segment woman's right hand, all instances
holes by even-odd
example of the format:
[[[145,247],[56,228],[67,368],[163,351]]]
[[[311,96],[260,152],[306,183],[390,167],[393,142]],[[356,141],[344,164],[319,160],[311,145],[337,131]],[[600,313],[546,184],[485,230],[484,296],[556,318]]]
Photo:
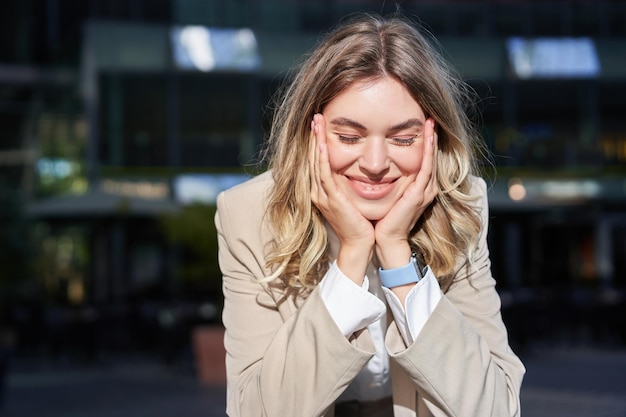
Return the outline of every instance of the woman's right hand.
[[[362,284],[367,266],[372,256],[375,240],[375,234],[373,224],[365,218],[340,190],[333,178],[328,152],[324,115],[316,114],[311,124],[311,134],[309,148],[309,168],[311,179],[311,199],[313,203],[320,211],[339,238],[340,246],[337,262],[339,269],[358,285]]]

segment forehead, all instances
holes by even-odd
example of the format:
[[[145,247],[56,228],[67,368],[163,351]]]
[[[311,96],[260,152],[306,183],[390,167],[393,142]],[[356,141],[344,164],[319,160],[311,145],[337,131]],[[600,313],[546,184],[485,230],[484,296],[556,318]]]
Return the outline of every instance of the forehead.
[[[345,118],[356,121],[364,126],[391,126],[403,123],[409,119],[416,119],[424,123],[425,116],[421,105],[416,101],[403,84],[391,77],[363,80],[355,82],[345,89],[327,104],[323,113],[330,121],[334,118]]]

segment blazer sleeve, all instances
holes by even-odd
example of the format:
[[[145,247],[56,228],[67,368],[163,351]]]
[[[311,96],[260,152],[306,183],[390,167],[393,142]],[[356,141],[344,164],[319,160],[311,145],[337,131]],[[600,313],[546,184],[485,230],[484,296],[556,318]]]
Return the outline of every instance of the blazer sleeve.
[[[327,310],[317,289],[297,308],[288,309],[278,303],[291,303],[286,299],[275,299],[265,285],[258,281],[264,277],[262,215],[255,214],[260,201],[247,201],[247,196],[242,193],[233,195],[227,192],[218,195],[216,221],[219,249],[219,262],[223,277],[224,306],[222,315],[225,332],[227,383],[227,414],[232,417],[275,416],[319,416],[325,413],[375,352],[370,338],[357,347],[343,336]]]
[[[496,282],[492,277],[487,242],[488,209],[487,204],[486,183],[481,179],[474,179],[474,187],[480,195],[479,205],[483,226],[473,264],[459,268],[453,283],[435,309],[414,343],[407,348],[395,325],[390,326],[386,338],[387,348],[390,354],[415,384],[419,407],[426,407],[434,416],[520,416],[520,390],[525,369],[522,363],[509,346],[507,332],[501,316],[501,301],[495,288]]]

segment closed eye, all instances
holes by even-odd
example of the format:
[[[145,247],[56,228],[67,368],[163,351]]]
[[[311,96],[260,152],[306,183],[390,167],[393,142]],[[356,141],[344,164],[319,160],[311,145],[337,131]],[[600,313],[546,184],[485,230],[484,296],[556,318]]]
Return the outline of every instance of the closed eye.
[[[344,143],[349,144],[355,144],[359,142],[361,138],[362,137],[356,136],[350,136],[342,135],[338,135],[339,140]]]
[[[410,146],[415,143],[416,139],[422,134],[420,133],[410,136],[400,136],[390,137],[385,140],[395,145],[400,146]],[[358,135],[353,135],[337,134],[338,139],[343,143],[348,144],[356,144],[362,141],[365,137]]]
[[[395,144],[401,146],[409,146],[413,144],[418,135],[413,135],[415,136],[405,137],[393,137],[388,140],[392,141]]]

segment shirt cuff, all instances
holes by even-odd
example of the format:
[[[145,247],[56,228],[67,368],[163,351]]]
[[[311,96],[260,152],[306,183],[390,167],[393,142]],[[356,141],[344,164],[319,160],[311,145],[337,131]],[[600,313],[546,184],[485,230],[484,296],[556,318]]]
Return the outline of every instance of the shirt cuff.
[[[362,287],[356,284],[341,272],[335,261],[331,265],[328,271],[319,284],[319,288],[322,299],[331,316],[344,336],[349,337],[356,331],[364,328],[382,318],[386,312],[386,307],[382,300],[369,292],[369,281],[366,275]]]
[[[405,301],[406,311],[399,299],[389,288],[382,287],[386,298],[400,332],[407,346],[409,346],[414,343],[426,322],[436,307],[442,296],[438,281],[429,267],[428,267],[423,278],[410,290]]]

